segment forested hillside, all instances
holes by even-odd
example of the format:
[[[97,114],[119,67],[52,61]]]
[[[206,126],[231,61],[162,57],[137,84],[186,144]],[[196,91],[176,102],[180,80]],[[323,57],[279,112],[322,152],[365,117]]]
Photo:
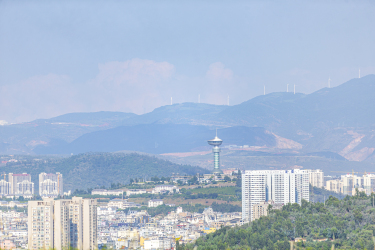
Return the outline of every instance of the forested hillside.
[[[173,173],[192,175],[198,173],[205,173],[209,171],[198,167],[186,165],[181,165],[177,164],[151,156],[133,153],[129,154],[121,153],[88,153],[73,156],[66,158],[48,158],[44,159],[26,158],[19,159],[18,162],[8,162],[1,170],[7,173],[29,173],[32,177],[32,182],[34,180],[36,193],[38,188],[38,175],[42,172],[52,173],[59,172],[63,174],[64,187],[64,191],[70,190],[92,188],[103,186],[108,186],[112,183],[128,183],[130,178],[148,178],[156,176],[169,176]]]
[[[363,193],[359,193],[355,196],[351,197],[347,196],[342,201],[330,195],[326,203],[315,203],[303,201],[301,207],[297,204],[283,206],[282,210],[271,210],[270,215],[240,227],[232,228],[225,227],[215,232],[199,238],[195,244],[179,245],[177,249],[250,249],[278,249],[289,250],[291,242],[297,238],[297,242],[293,243],[294,249],[331,249],[333,244],[335,249],[374,249],[375,221],[375,207],[373,207],[373,201],[375,194],[371,196],[367,196]]]

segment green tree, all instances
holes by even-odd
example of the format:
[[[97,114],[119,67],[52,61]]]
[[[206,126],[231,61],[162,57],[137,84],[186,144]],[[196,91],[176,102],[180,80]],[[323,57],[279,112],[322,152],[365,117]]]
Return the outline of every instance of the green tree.
[[[231,181],[231,178],[227,176],[225,176],[224,179],[225,182],[227,182]]]

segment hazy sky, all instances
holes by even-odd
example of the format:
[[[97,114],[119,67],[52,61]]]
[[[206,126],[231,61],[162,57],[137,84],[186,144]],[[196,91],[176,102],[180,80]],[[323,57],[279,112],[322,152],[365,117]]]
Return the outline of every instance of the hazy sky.
[[[15,122],[27,121],[38,118],[47,118],[70,112],[109,110],[142,113],[150,111],[159,106],[169,104],[171,95],[174,102],[197,102],[199,93],[202,102],[225,105],[229,94],[231,105],[240,103],[263,93],[263,84],[268,92],[286,91],[286,84],[295,85],[298,92],[310,93],[328,85],[329,76],[333,87],[358,76],[358,68],[361,68],[361,76],[375,73],[375,1],[179,1],[104,1],[0,1],[0,120]]]

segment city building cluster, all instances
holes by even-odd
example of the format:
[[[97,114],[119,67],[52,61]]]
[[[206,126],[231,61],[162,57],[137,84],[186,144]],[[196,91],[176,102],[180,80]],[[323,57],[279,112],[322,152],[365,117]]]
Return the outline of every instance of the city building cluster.
[[[78,249],[93,250],[97,249],[97,202],[93,199],[83,199],[80,197],[73,197],[71,200],[63,199],[55,200],[52,198],[45,198],[41,200],[28,201],[28,249],[54,249],[58,250],[71,248]]]
[[[156,194],[175,193],[179,193],[179,190],[177,186],[173,185],[168,185],[162,184],[164,185],[157,185],[153,188],[149,190],[143,189],[132,189],[124,190],[120,189],[116,190],[96,189],[92,190],[91,193],[93,195],[101,195],[105,196],[112,195],[119,196],[124,194],[125,191],[126,196],[128,196],[148,193],[151,194]]]
[[[325,185],[325,189],[331,191],[338,193],[341,193],[345,195],[355,195],[355,194],[357,190],[360,192],[364,192],[368,195],[369,195],[373,192],[375,192],[375,174],[370,174],[366,173],[362,176],[358,176],[353,173],[351,174],[341,175],[341,179],[335,179],[327,180]]]
[[[366,173],[362,176],[358,176],[353,173],[351,174],[341,175],[341,178],[335,179],[330,176],[324,176],[322,170],[298,169],[292,170],[269,170],[245,171],[242,175],[242,219],[251,221],[257,219],[261,216],[267,216],[269,205],[274,209],[280,209],[284,204],[291,203],[296,203],[301,204],[302,199],[309,201],[309,185],[320,188],[325,188],[326,190],[347,195],[355,195],[357,191],[364,192],[369,195],[375,191],[375,175]]]
[[[49,174],[43,173],[39,175],[39,192],[44,200],[32,200],[27,203],[13,200],[0,202],[0,206],[9,208],[17,206],[17,211],[0,212],[0,247],[4,249],[24,248],[33,249],[63,249],[67,248],[88,249],[99,249],[103,248],[112,249],[171,249],[176,247],[176,240],[181,244],[194,242],[200,236],[214,232],[224,226],[232,226],[241,225],[268,215],[270,209],[281,209],[284,204],[291,203],[301,204],[303,199],[309,202],[309,185],[323,188],[335,181],[348,183],[340,188],[352,194],[353,190],[366,191],[365,187],[370,186],[370,191],[374,190],[374,178],[369,174],[359,177],[353,175],[343,175],[340,180],[325,180],[324,173],[320,170],[294,169],[292,170],[267,170],[245,171],[241,174],[242,188],[242,212],[224,213],[214,211],[211,207],[205,208],[202,213],[184,211],[182,207],[164,203],[162,199],[151,198],[146,205],[152,209],[162,205],[170,205],[172,211],[166,214],[160,214],[152,216],[145,210],[141,210],[141,205],[128,199],[130,195],[151,194],[163,194],[180,192],[178,186],[173,184],[172,180],[167,184],[157,185],[153,188],[147,189],[110,190],[100,189],[92,190],[92,195],[103,195],[128,196],[113,199],[106,203],[98,204],[96,199],[84,199],[80,197],[74,197],[70,199],[56,199],[62,192],[63,179],[61,174]],[[30,176],[26,174],[18,175],[10,174],[12,184],[26,181],[30,182]],[[219,170],[223,172],[214,175],[232,176],[237,170]],[[27,215],[26,208],[20,212],[27,205]]]
[[[0,211],[0,248],[3,249],[27,249],[28,227],[28,217],[26,212],[17,212],[13,210],[11,211]]]
[[[242,219],[251,221],[257,218],[254,215],[255,206],[264,202],[271,202],[275,204],[281,204],[296,203],[301,204],[302,199],[309,201],[309,173],[305,170],[293,169],[295,170],[267,170],[245,171],[242,175]]]
[[[104,247],[116,249],[126,248],[155,249],[170,249],[175,248],[177,239],[180,243],[188,243],[193,242],[199,237],[205,234],[214,232],[223,226],[230,226],[241,225],[242,221],[240,212],[230,213],[224,213],[214,212],[211,208],[207,208],[201,213],[192,213],[184,211],[181,207],[176,207],[176,210],[171,212],[166,215],[160,215],[152,217],[145,211],[120,211],[108,205],[106,206],[98,207],[98,244],[99,248]]]
[[[0,195],[9,198],[18,197],[22,196],[27,199],[33,198],[34,194],[34,182],[31,181],[31,175],[26,173],[18,174],[8,173],[10,174],[4,174],[4,179],[0,180]],[[57,172],[56,174],[48,173],[50,174],[44,173],[39,174],[39,195],[42,197],[57,197],[60,195],[64,195],[63,188],[63,179],[62,174]],[[8,181],[6,181],[5,176],[8,175]]]

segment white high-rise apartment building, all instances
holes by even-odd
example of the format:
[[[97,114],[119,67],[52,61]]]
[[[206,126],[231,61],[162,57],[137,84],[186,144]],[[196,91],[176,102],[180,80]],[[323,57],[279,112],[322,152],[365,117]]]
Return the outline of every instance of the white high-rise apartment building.
[[[301,204],[303,198],[309,202],[309,176],[307,171],[295,169],[297,170],[268,170],[246,171],[242,175],[242,218],[253,220],[253,205],[266,201],[272,201],[276,204],[296,203]]]
[[[10,188],[10,183],[5,180],[0,180],[0,195],[6,195],[10,194],[11,186]]]
[[[56,174],[48,173],[50,174],[44,173],[39,174],[39,195],[43,197],[56,197],[59,195],[63,195],[63,179],[62,175],[58,171]]]
[[[26,173],[21,174],[17,174],[9,173],[10,193],[11,194],[17,196],[21,196],[32,197],[34,193],[34,184],[31,180],[31,175]]]
[[[29,201],[28,206],[28,245],[29,249],[54,249],[59,250],[71,248],[86,250],[92,250],[97,249],[97,205],[96,200],[90,199],[83,199],[80,197],[73,197],[72,200],[54,200],[51,198],[46,198],[41,201]]]
[[[359,186],[354,185],[356,184],[354,183],[358,183],[358,176],[351,174],[347,174],[345,175],[341,175],[342,191],[343,194],[348,195],[352,195],[353,191],[354,188]]]
[[[357,188],[359,192],[364,192],[368,195],[369,195],[373,192],[375,192],[375,175],[373,174],[366,174],[361,177],[353,174],[348,174],[344,175],[341,175],[341,179],[339,180],[340,179],[331,180],[327,181],[325,188],[330,191],[333,191],[338,193],[342,193],[346,195],[355,195],[356,193]]]
[[[367,175],[363,175],[363,186],[366,191],[366,194],[369,195],[373,192],[375,192],[375,175],[373,174],[365,174]]]
[[[324,173],[319,169],[313,170],[308,169],[304,170],[307,171],[309,175],[309,181],[311,185],[315,187],[322,188],[325,186],[324,179]]]

